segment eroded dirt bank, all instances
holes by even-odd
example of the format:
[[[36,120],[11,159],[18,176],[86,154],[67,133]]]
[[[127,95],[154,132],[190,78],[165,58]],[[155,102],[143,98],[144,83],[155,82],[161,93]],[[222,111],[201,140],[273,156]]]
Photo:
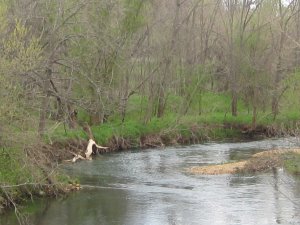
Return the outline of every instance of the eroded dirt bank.
[[[271,126],[257,126],[254,130],[249,126],[241,124],[235,124],[225,123],[221,126],[207,125],[194,125],[189,128],[182,134],[182,130],[176,130],[166,131],[155,134],[150,134],[133,137],[126,137],[114,135],[109,139],[107,143],[100,143],[109,148],[107,149],[98,149],[98,152],[101,153],[121,151],[138,148],[138,149],[155,148],[163,148],[167,146],[185,145],[196,144],[214,140],[215,141],[227,139],[236,141],[245,140],[254,140],[258,138],[279,137],[287,135],[295,136],[296,135],[294,130],[284,130]],[[84,155],[84,153],[88,144],[88,140],[78,139],[68,139],[70,140],[59,141],[55,141],[51,144],[44,144],[41,148],[48,156],[52,161],[59,162],[70,159],[76,154]],[[89,137],[94,137],[89,128],[87,133]]]
[[[278,167],[282,167],[284,164],[286,154],[300,154],[300,149],[280,149],[278,150],[274,150],[264,151],[253,155],[250,159],[242,161],[230,163],[220,164],[218,165],[200,166],[193,167],[188,169],[188,172],[196,174],[209,175],[232,174],[238,173],[255,172],[259,172]]]

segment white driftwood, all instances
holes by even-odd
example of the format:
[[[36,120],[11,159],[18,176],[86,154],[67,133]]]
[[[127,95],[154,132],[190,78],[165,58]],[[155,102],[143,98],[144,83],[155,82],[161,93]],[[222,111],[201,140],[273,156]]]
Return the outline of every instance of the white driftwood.
[[[78,155],[75,156],[72,160],[73,164],[74,163],[79,159],[86,160],[86,158],[85,158],[78,154]]]
[[[74,156],[72,159],[68,160],[63,160],[66,162],[71,162],[75,163],[78,159],[85,160],[87,159],[85,158],[79,154],[77,154],[73,152],[71,152]]]
[[[91,160],[91,156],[93,152],[93,149],[92,148],[94,144],[97,148],[103,149],[107,149],[109,147],[105,147],[97,145],[95,141],[93,139],[89,139],[89,140],[85,154],[86,155],[86,159]]]
[[[93,152],[93,146],[94,144],[97,148],[102,149],[108,149],[108,147],[104,147],[96,144],[96,143],[93,139],[89,139],[89,141],[86,149],[85,156],[87,157],[84,157],[79,154],[77,154],[73,152],[70,152],[75,156],[72,159],[68,160],[63,160],[66,162],[71,162],[75,163],[76,161],[80,159],[83,160],[92,160],[91,156]]]

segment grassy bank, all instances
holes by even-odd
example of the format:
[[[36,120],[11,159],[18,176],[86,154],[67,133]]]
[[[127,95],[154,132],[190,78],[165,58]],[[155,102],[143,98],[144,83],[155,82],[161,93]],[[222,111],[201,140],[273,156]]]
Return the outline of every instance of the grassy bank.
[[[282,106],[280,114],[274,119],[271,113],[271,109],[267,107],[263,110],[258,112],[257,119],[256,128],[252,130],[252,111],[251,107],[246,105],[240,100],[238,106],[238,116],[232,116],[230,112],[230,103],[231,99],[229,95],[222,93],[206,92],[201,94],[201,104],[197,96],[194,98],[189,109],[186,114],[182,114],[180,110],[177,106],[184,103],[184,99],[177,96],[169,96],[166,105],[164,116],[160,118],[154,117],[148,118],[148,100],[139,95],[135,95],[130,98],[128,104],[124,123],[117,111],[108,116],[108,122],[98,125],[91,125],[96,142],[103,145],[112,145],[112,141],[117,138],[118,139],[126,140],[131,147],[140,147],[141,138],[159,136],[167,143],[174,144],[178,141],[181,144],[198,143],[202,141],[217,140],[222,140],[226,138],[235,138],[239,139],[244,137],[248,138],[254,135],[279,136],[288,135],[296,135],[300,121],[300,112],[295,105],[291,98],[287,96],[290,101],[286,101]],[[77,129],[71,130],[62,125],[56,125],[50,126],[48,134],[46,137],[46,142],[65,141],[72,139],[87,139],[87,136],[79,125]],[[78,110],[78,124],[90,123],[89,115],[84,110]]]
[[[251,124],[251,116],[245,116],[241,115],[237,117],[233,117],[229,116],[224,118],[217,114],[213,114],[208,120],[203,116],[184,116],[179,118],[175,115],[170,115],[163,118],[153,118],[147,123],[137,120],[127,120],[123,123],[118,121],[112,121],[96,126],[91,127],[96,142],[104,146],[108,146],[112,150],[123,150],[128,148],[158,147],[164,145],[191,144],[200,143],[206,141],[216,141],[249,139],[259,137],[278,137],[286,135],[296,135],[298,132],[297,122],[294,123],[289,120],[289,124],[278,120],[276,123],[265,120],[261,123],[257,125],[256,129],[252,129]],[[57,129],[50,133],[45,138],[47,143],[53,143],[57,142],[66,143],[72,140],[87,140],[88,136],[80,126],[76,129],[67,129],[61,124]]]
[[[61,174],[58,170],[57,165],[51,162],[51,158],[47,156],[49,149],[46,144],[39,140],[36,134],[29,132],[18,133],[20,132],[14,132],[14,134],[9,134],[10,138],[6,138],[7,141],[2,141],[3,145],[0,149],[0,214],[8,208],[15,208],[15,211],[18,212],[18,206],[24,202],[35,197],[57,196],[65,192],[65,186],[69,178]]]

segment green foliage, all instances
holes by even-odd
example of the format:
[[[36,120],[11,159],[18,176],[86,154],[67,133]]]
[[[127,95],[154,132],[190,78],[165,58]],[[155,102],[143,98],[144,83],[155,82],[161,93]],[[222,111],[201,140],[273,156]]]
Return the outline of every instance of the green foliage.
[[[20,183],[31,182],[32,181],[32,177],[29,169],[28,168],[23,166],[22,163],[22,157],[25,157],[25,154],[16,149],[10,148],[1,148],[0,151],[0,184],[16,184]]]
[[[6,32],[7,28],[7,4],[3,1],[1,1],[0,4],[0,31],[2,34]]]
[[[283,107],[282,108],[282,114],[288,114],[291,112],[295,112],[299,110],[298,104],[299,106],[300,102],[300,71],[297,71],[296,69],[296,71],[292,73],[283,81],[282,86],[281,88],[284,90],[286,88],[285,92],[283,94],[281,103]]]
[[[59,126],[51,132],[48,133],[46,137],[45,135],[45,141],[53,141],[66,142],[70,140],[86,139],[88,138],[86,134],[83,130],[84,129],[70,129],[65,125],[62,124]]]
[[[127,105],[127,106],[126,120],[137,120],[142,121],[146,112],[147,108],[148,103],[149,105],[148,99],[144,96],[136,95],[132,95],[129,99]],[[115,115],[115,119],[118,119],[119,115]]]
[[[1,119],[12,121],[13,120],[22,118],[25,115],[24,108],[26,104],[24,97],[25,93],[22,83],[23,77],[30,71],[36,68],[39,64],[41,60],[41,54],[42,50],[38,39],[33,37],[28,41],[29,30],[18,21],[16,21],[14,25],[14,29],[4,37],[0,39],[0,44],[3,46],[0,50],[1,55],[0,58],[0,98],[2,102],[0,109],[0,115]]]
[[[227,94],[208,92],[204,92],[201,97],[202,101],[201,102],[201,108],[202,108],[201,112],[205,114],[221,112],[224,114],[230,110],[229,108],[231,99],[230,100],[230,96],[226,95]]]
[[[120,128],[119,126],[113,123],[111,124],[103,124],[99,126],[94,126],[92,127],[92,131],[94,135],[95,139],[96,142],[104,145],[108,143],[108,141],[112,138],[114,134],[117,134],[118,128]]]
[[[41,55],[42,49],[39,42],[39,39],[32,37],[31,36],[30,41],[26,41],[28,34],[28,29],[22,25],[20,21],[16,21],[14,29],[3,41],[3,52],[2,56],[4,61],[4,65],[9,67],[5,70],[10,72],[10,74],[22,74],[27,72],[35,68],[41,60]]]
[[[215,140],[224,141],[224,139],[237,140],[242,139],[242,135],[240,131],[239,130],[231,129],[217,128],[213,128],[215,129],[210,129],[209,132],[208,137],[209,137]]]
[[[78,111],[77,120],[78,118],[78,123],[80,124],[89,123],[90,119],[90,116],[86,110],[80,109]]]
[[[145,3],[145,1],[137,0],[124,0],[124,4],[125,10],[124,8],[125,13],[123,21],[122,20],[122,25],[121,30],[128,34],[132,34],[138,30],[144,23],[145,18],[144,17],[142,14],[143,7]]]

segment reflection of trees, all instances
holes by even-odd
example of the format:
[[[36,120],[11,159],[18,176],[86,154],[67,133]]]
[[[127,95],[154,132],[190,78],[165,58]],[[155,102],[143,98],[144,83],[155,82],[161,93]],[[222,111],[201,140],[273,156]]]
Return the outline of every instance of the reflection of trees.
[[[123,220],[127,213],[127,209],[126,192],[122,190],[102,189],[100,190],[93,191],[82,193],[75,193],[71,196],[65,200],[53,202],[49,208],[49,209],[43,216],[43,223],[40,222],[39,225],[55,225],[59,224],[70,225],[78,225],[113,224],[122,224],[122,220]]]
[[[297,179],[295,178],[289,178],[284,174],[280,174],[277,169],[273,169],[273,173],[274,181],[273,179],[275,205],[276,209],[276,220],[278,223],[285,222],[298,221],[299,223],[300,216],[299,214],[300,206],[299,202],[295,200],[300,198],[299,181],[297,184]],[[285,214],[286,208],[288,208],[291,214],[289,219]],[[284,220],[286,221],[281,221]]]
[[[276,168],[273,168],[272,170],[274,179],[273,181],[274,191],[274,195],[275,211],[276,221],[277,223],[281,223],[282,213],[282,209],[280,200],[279,191],[279,180],[278,173]]]
[[[242,187],[247,185],[247,186],[259,184],[261,183],[260,178],[258,176],[246,177],[248,176],[238,175],[228,175],[229,186],[233,188],[238,188],[242,186]],[[254,192],[253,195],[254,196],[258,193]],[[252,193],[248,193],[249,195]]]
[[[242,149],[243,150],[239,149],[231,149],[229,153],[229,160],[242,160],[250,158],[251,156],[261,151],[263,150],[256,149],[252,149],[246,150],[246,151]]]
[[[266,219],[270,219],[274,218],[277,223],[284,223],[299,222],[300,217],[299,212],[300,206],[297,200],[300,196],[299,183],[295,182],[293,178],[288,177],[285,173],[274,168],[271,173],[263,174],[254,174],[251,177],[234,175],[236,176],[228,176],[229,184],[229,188],[235,188],[235,192],[234,199],[238,200],[238,199],[248,203],[249,204],[255,202],[255,209],[262,214],[263,212],[263,217],[258,217],[258,220],[264,217]]]
[[[41,224],[43,220],[44,215],[46,214],[49,209],[50,205],[50,201],[46,201],[46,203],[42,202],[40,202],[37,204],[39,208],[39,209],[38,213],[36,213],[33,219],[34,223],[37,224]]]
[[[21,213],[21,217],[19,218],[21,223],[26,225],[37,224],[39,225],[43,219],[43,215],[47,212],[49,205],[49,201],[45,201],[35,200],[24,208],[23,207],[19,207],[20,213]],[[7,213],[3,215],[0,214],[0,225],[20,225],[20,224],[16,216],[14,211],[13,210],[9,213]],[[34,214],[34,215],[31,214],[35,213]]]

